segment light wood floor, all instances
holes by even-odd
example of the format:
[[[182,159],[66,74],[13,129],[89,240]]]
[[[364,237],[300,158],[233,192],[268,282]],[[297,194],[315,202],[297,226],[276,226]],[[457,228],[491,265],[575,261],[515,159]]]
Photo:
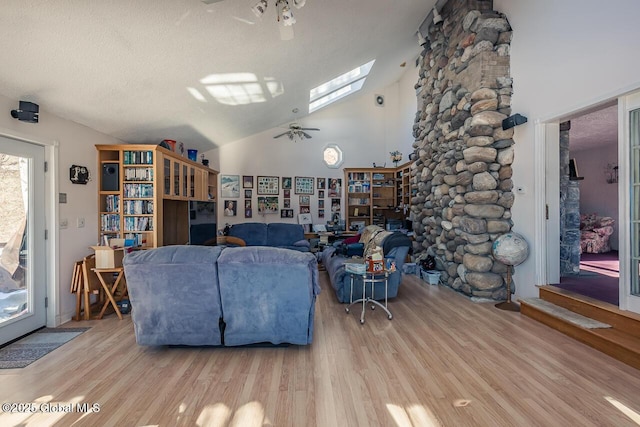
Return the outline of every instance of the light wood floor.
[[[388,321],[382,310],[368,311],[365,325],[358,323],[359,308],[347,315],[330,288],[325,271],[320,273],[323,290],[316,303],[315,338],[312,346],[279,348],[145,348],[136,345],[129,315],[121,322],[113,314],[101,321],[72,322],[64,326],[90,325],[94,328],[24,369],[0,370],[0,402],[99,403],[100,413],[10,414],[0,412],[0,426],[60,425],[101,426],[439,426],[640,426],[640,372],[520,314],[496,309],[490,304],[477,304],[450,290],[422,284],[415,276],[406,276],[398,297],[389,304],[395,319]]]

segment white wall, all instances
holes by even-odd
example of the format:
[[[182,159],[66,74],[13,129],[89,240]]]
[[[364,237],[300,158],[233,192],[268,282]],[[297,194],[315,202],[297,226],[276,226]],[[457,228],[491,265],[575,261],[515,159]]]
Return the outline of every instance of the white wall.
[[[58,160],[58,192],[67,194],[67,204],[59,204],[59,218],[68,220],[69,228],[58,230],[58,247],[59,263],[57,267],[59,287],[57,309],[59,316],[55,323],[67,321],[73,315],[75,308],[75,298],[69,291],[75,261],[81,259],[93,251],[88,247],[96,243],[98,234],[97,191],[97,159],[94,144],[108,144],[121,143],[120,141],[73,122],[48,114],[46,105],[40,105],[39,123],[35,124],[22,122],[12,118],[9,113],[18,107],[18,100],[12,100],[0,95],[0,133],[4,131],[13,132],[31,139],[42,142],[51,142],[55,141],[59,142]],[[91,172],[92,180],[86,185],[72,184],[69,179],[69,169],[73,164],[87,166]],[[77,218],[85,218],[85,228],[77,228]],[[55,230],[49,230],[50,236],[55,239]],[[45,269],[44,261],[36,267]],[[53,255],[47,254],[49,261],[53,260]],[[48,324],[52,324],[52,319],[48,319]],[[50,301],[55,300],[50,294]],[[50,176],[46,179],[54,179]],[[51,216],[49,211],[47,217]]]
[[[615,219],[614,232],[610,239],[610,244],[613,249],[618,250],[618,183],[610,184],[606,182],[605,167],[609,164],[617,164],[617,143],[600,146],[596,148],[571,152],[570,156],[576,159],[579,173],[585,179],[580,181],[580,210],[581,214],[597,213],[600,216],[608,216]]]
[[[494,8],[506,15],[513,29],[513,40],[511,46],[511,73],[513,80],[512,110],[529,118],[528,124],[516,127],[515,136],[514,186],[525,186],[526,194],[517,194],[512,211],[515,231],[521,233],[531,243],[535,234],[534,213],[545,206],[534,206],[535,191],[544,191],[543,188],[534,189],[534,129],[536,121],[567,115],[588,106],[640,87],[640,56],[635,55],[635,42],[640,36],[637,20],[640,15],[640,3],[635,0],[618,0],[604,3],[596,0],[565,0],[560,2],[551,0],[494,0]],[[516,267],[515,280],[517,297],[537,296],[534,256],[530,256],[523,264]]]
[[[256,177],[260,175],[284,177],[305,176],[309,177],[344,178],[343,167],[372,167],[373,163],[393,168],[389,153],[397,149],[403,153],[403,162],[407,161],[413,142],[412,129],[417,102],[413,87],[417,81],[417,70],[410,68],[399,81],[383,89],[372,91],[385,97],[384,107],[375,105],[373,93],[356,94],[340,103],[322,109],[298,121],[304,127],[318,127],[320,131],[311,133],[312,139],[292,143],[286,136],[274,140],[273,135],[281,133],[286,129],[275,128],[223,146],[204,154],[210,161],[210,166],[226,175],[250,175],[254,176],[254,185],[252,201],[253,219],[244,219],[244,197],[242,187],[238,201],[237,217],[223,217],[224,199],[218,205],[218,224],[221,229],[225,223],[233,224],[247,221],[268,222],[296,222],[299,209],[299,197],[291,190],[291,206],[294,210],[295,219],[281,219],[280,214],[258,215],[257,210]],[[325,146],[331,143],[338,144],[343,152],[344,164],[338,169],[330,169],[323,163],[322,152]],[[318,221],[318,193],[316,189],[311,199],[311,211],[314,223]],[[325,190],[325,218],[318,222],[330,221],[330,200]],[[278,205],[282,210],[283,198],[281,188]],[[343,213],[345,208],[344,191],[341,203]]]

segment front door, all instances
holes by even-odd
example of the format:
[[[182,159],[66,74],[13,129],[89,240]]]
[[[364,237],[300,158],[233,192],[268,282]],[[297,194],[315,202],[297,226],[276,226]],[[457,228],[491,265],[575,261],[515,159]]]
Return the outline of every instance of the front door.
[[[0,345],[46,325],[46,314],[45,301],[47,284],[46,283],[44,192],[45,185],[44,168],[44,147],[0,136],[0,304]]]

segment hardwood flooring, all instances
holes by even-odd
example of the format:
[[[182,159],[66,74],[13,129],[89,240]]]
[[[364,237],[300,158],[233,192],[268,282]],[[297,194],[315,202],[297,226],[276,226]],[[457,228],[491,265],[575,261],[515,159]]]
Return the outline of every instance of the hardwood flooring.
[[[113,314],[100,321],[71,322],[64,326],[94,326],[88,331],[24,369],[0,370],[0,402],[37,403],[38,409],[48,408],[40,403],[98,403],[100,412],[14,413],[0,412],[0,426],[148,426],[504,426],[640,426],[640,371],[631,367],[520,314],[496,309],[492,303],[474,303],[447,288],[426,285],[414,276],[405,276],[398,296],[388,304],[394,316],[390,322],[382,310],[368,311],[365,325],[359,325],[359,307],[347,315],[329,285],[326,272],[320,272],[323,289],[316,306],[314,343],[309,346],[233,348],[149,348],[136,345],[130,316],[121,321]]]

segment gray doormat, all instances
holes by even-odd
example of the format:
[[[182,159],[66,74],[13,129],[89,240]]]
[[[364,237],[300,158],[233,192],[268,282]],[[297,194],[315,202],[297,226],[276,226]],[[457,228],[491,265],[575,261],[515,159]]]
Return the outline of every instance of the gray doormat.
[[[44,328],[29,335],[0,349],[0,369],[22,368],[30,364],[91,328]]]
[[[521,301],[535,307],[540,310],[579,326],[588,329],[611,328],[611,325],[594,320],[569,310],[546,301],[539,298],[526,298]]]

